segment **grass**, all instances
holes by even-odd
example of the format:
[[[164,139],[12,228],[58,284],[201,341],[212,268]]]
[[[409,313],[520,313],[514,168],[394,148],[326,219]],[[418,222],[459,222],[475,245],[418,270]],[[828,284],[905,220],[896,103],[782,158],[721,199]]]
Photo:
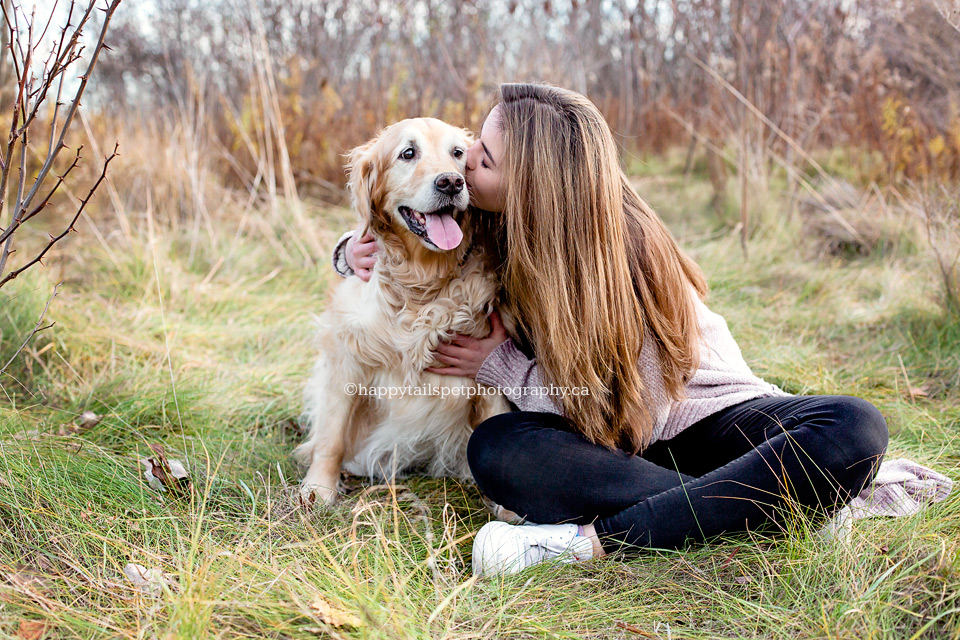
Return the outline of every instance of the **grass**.
[[[155,230],[119,239],[111,251],[73,239],[69,255],[0,291],[0,355],[12,354],[34,323],[55,281],[66,280],[49,312],[57,326],[38,335],[2,380],[0,402],[0,637],[28,634],[27,620],[49,638],[641,638],[960,638],[960,499],[955,495],[911,518],[859,520],[845,544],[822,543],[802,520],[786,535],[752,534],[678,551],[650,551],[627,563],[609,558],[579,566],[540,566],[508,579],[476,581],[468,573],[472,535],[488,518],[473,485],[411,476],[392,489],[355,483],[353,493],[334,509],[307,514],[292,507],[291,495],[299,474],[288,456],[299,437],[291,427],[312,355],[310,317],[335,281],[324,253],[312,261],[298,247],[308,237],[327,248],[351,219],[347,211],[307,207],[307,217],[292,225],[281,212],[264,212],[256,225],[228,218],[199,240],[191,230]],[[719,224],[709,206],[709,187],[698,174],[685,183],[674,168],[640,178],[642,189],[710,277],[712,308],[724,315],[756,373],[796,394],[839,393],[863,396],[881,408],[891,428],[890,457],[907,456],[956,478],[960,466],[960,324],[938,308],[935,273],[921,241],[898,243],[883,253],[857,259],[822,256],[800,221],[767,220],[754,231],[745,261],[736,232]],[[193,490],[180,498],[148,488],[139,462],[157,442],[190,470]],[[129,562],[162,569],[169,583],[156,598],[135,590],[122,571]],[[101,423],[77,433],[70,427],[86,409],[104,416]],[[761,206],[775,210],[780,197],[774,192]]]

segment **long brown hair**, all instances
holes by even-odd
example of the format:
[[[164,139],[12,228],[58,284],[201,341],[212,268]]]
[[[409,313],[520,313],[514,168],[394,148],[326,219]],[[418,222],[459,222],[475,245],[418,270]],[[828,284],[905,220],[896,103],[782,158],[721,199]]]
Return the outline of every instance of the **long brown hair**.
[[[638,452],[651,441],[653,422],[638,361],[645,336],[656,342],[665,389],[672,399],[681,399],[687,381],[698,366],[700,338],[694,296],[706,296],[706,281],[698,265],[681,251],[666,226],[630,185],[620,163],[614,138],[603,116],[591,101],[578,93],[543,84],[503,84],[497,94],[504,147],[502,171],[505,205],[499,221],[506,251],[502,276],[507,305],[516,312],[521,329],[532,341],[545,384],[588,389],[588,395],[564,394],[561,401],[565,412],[584,436],[596,443]]]

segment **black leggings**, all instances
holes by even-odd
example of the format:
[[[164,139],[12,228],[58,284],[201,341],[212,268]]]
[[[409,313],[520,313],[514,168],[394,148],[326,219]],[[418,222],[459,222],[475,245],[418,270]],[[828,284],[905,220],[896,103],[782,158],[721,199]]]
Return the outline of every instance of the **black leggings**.
[[[688,538],[699,542],[718,534],[755,529],[767,522],[783,524],[791,512],[822,517],[851,500],[873,479],[889,440],[885,419],[870,402],[850,396],[792,396],[755,399],[724,409],[690,426],[672,439],[653,443],[639,457],[593,444],[571,430],[570,422],[556,414],[518,411],[499,415],[480,423],[469,441],[468,460],[478,486],[490,499],[535,523],[594,523],[604,549],[609,552],[630,547],[679,548]]]

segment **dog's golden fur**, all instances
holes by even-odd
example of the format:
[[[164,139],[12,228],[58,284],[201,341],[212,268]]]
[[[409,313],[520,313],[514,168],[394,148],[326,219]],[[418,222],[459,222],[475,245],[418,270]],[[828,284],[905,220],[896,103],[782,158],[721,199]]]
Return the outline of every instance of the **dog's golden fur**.
[[[325,312],[318,319],[319,356],[304,392],[304,417],[310,433],[293,455],[309,467],[301,484],[301,497],[307,502],[334,502],[341,468],[360,475],[383,477],[422,464],[430,475],[472,478],[466,460],[466,444],[474,427],[488,417],[509,410],[502,395],[469,393],[480,388],[472,379],[423,372],[427,366],[441,366],[431,355],[440,342],[457,333],[483,338],[490,330],[487,317],[497,298],[497,281],[487,267],[482,250],[472,244],[473,229],[466,191],[451,198],[431,192],[439,175],[464,175],[464,151],[471,142],[469,133],[434,119],[418,118],[393,124],[374,139],[350,152],[348,169],[353,206],[379,243],[378,257],[370,282],[348,277],[337,288]],[[454,203],[454,217],[464,236],[457,247],[446,251],[411,230],[400,210],[431,211],[422,204],[435,196]],[[349,393],[348,385],[371,388],[446,387],[447,397],[423,395],[383,398]],[[416,158],[404,159],[405,148],[416,150]]]

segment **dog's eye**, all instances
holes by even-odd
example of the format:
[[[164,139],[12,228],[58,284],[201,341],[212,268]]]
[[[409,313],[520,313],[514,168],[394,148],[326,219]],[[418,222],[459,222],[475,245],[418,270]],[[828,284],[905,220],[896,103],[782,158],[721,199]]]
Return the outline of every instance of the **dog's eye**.
[[[410,160],[414,158],[416,154],[416,150],[412,147],[408,147],[401,152],[400,157],[401,158],[406,160]]]
[[[455,148],[453,151],[453,157],[457,159],[461,158],[464,154],[464,150],[460,148]]]

